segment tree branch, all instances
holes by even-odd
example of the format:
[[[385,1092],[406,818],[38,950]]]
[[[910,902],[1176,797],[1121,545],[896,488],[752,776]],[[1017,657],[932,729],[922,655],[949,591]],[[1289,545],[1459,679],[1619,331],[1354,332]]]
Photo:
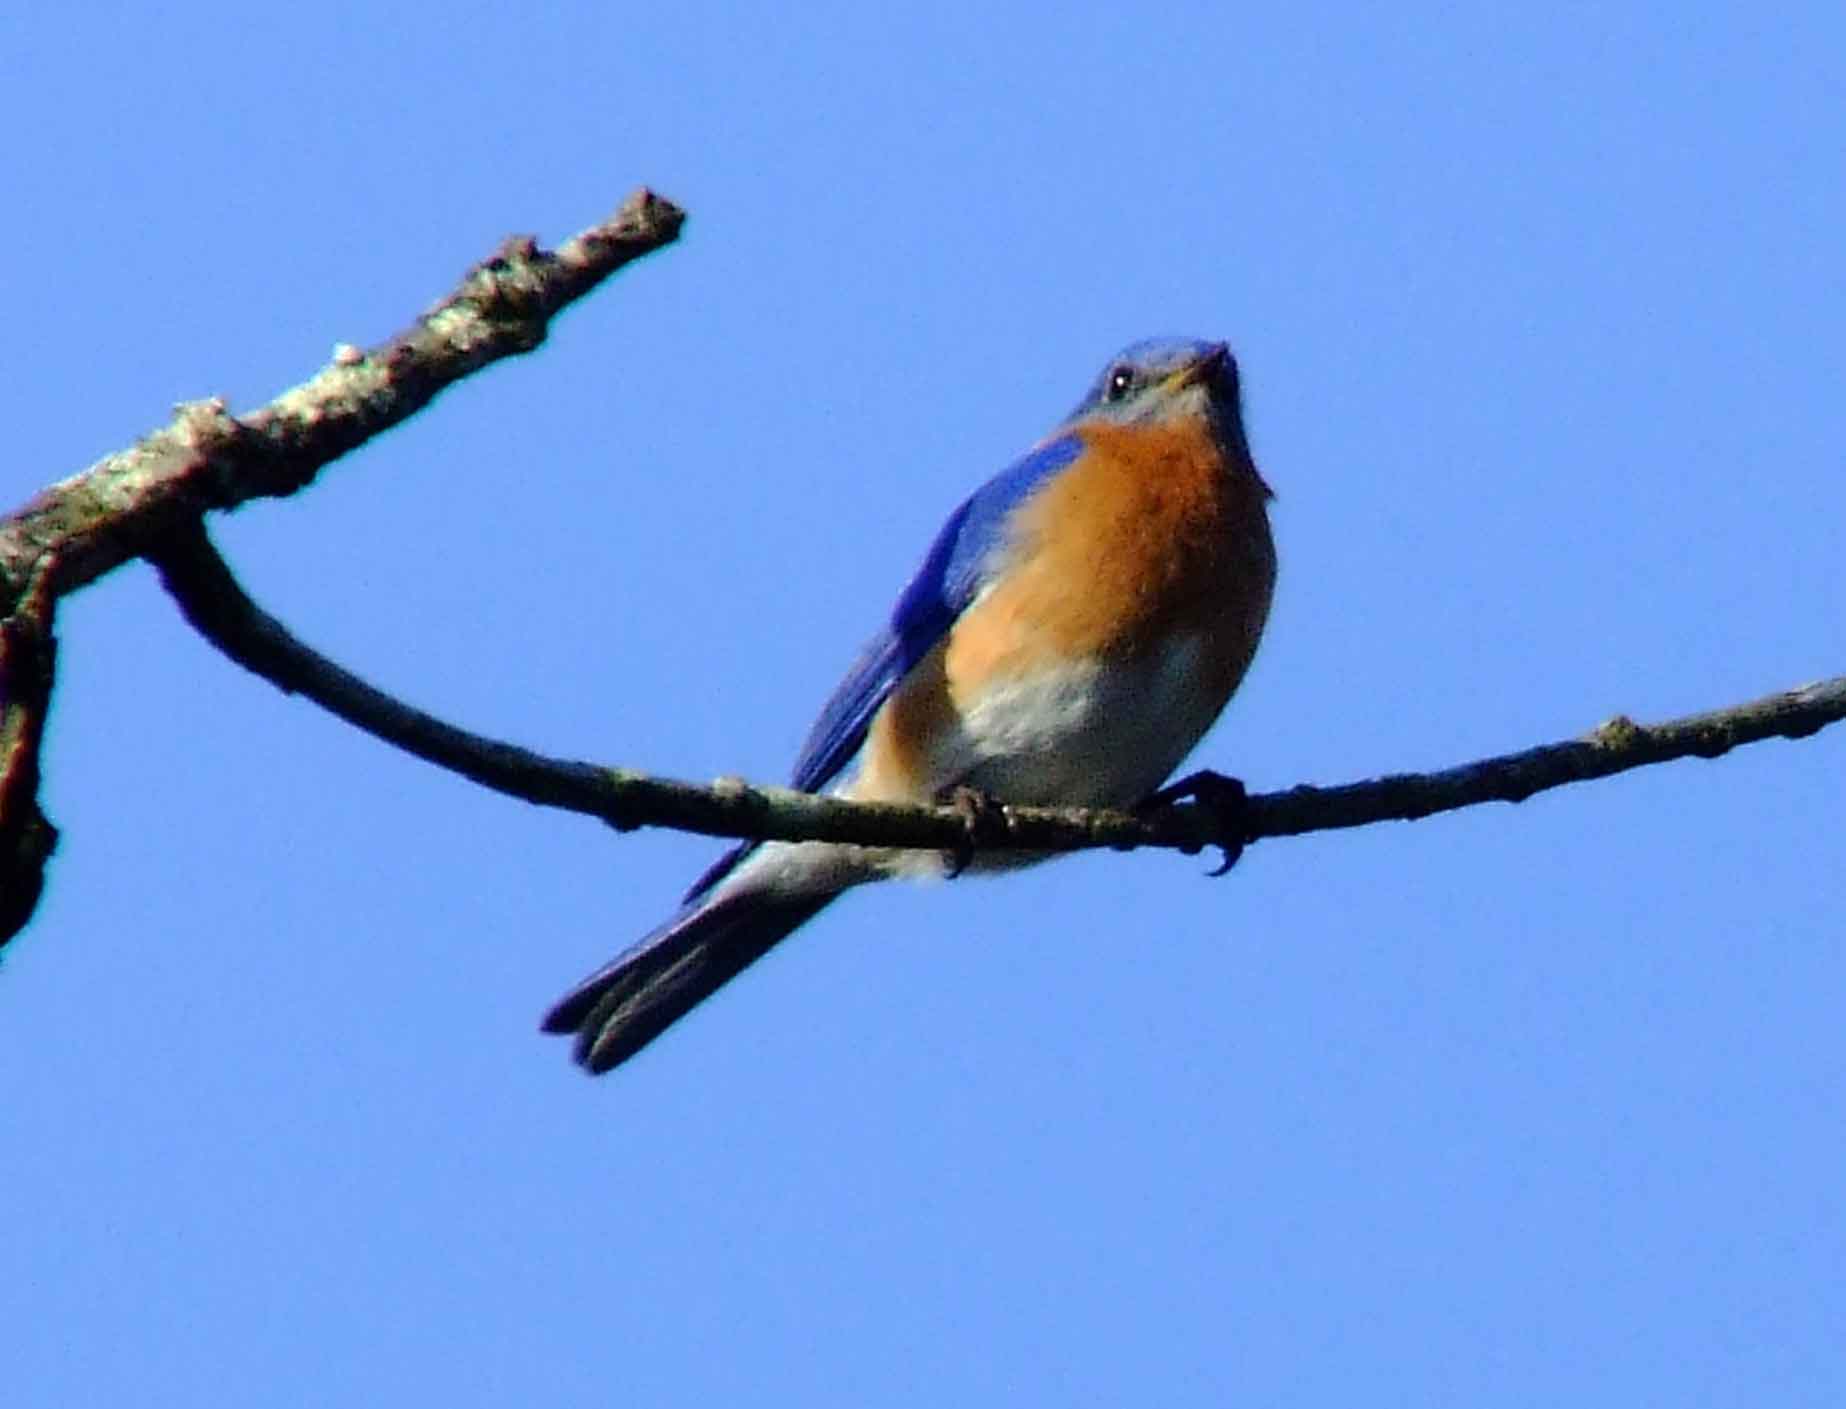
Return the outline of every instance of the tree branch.
[[[629,197],[611,218],[546,253],[529,236],[510,239],[408,329],[368,352],[343,345],[320,374],[241,418],[216,399],[181,406],[168,426],[46,490],[0,523],[0,945],[25,925],[36,906],[57,833],[38,805],[39,748],[53,681],[52,613],[55,600],[175,537],[182,543],[198,531],[205,510],[232,508],[253,498],[287,496],[310,484],[323,466],[422,409],[453,382],[500,359],[540,347],[556,314],[628,263],[677,239],[684,212],[642,189]]]
[[[162,535],[212,509],[228,509],[256,497],[287,496],[310,484],[323,466],[425,407],[447,386],[497,360],[533,350],[544,342],[552,317],[626,264],[676,239],[684,212],[644,189],[630,196],[610,219],[570,239],[554,252],[541,251],[531,237],[515,237],[467,274],[455,290],[403,332],[368,352],[342,346],[322,372],[249,415],[236,417],[217,399],[182,405],[168,426],[49,489],[0,523],[0,606],[17,602],[41,564],[51,561],[50,592],[62,596],[147,551]]]
[[[965,808],[855,803],[729,779],[707,786],[546,756],[456,728],[393,699],[305,646],[248,598],[199,525],[182,535],[173,535],[155,559],[165,584],[190,622],[226,655],[290,693],[299,693],[374,736],[485,786],[529,802],[596,817],[622,830],[653,825],[727,838],[830,841],[939,850],[1012,849],[1051,852],[1158,847],[1194,852],[1213,845],[1232,854],[1253,840],[1416,818],[1491,801],[1519,802],[1540,791],[1685,757],[1716,757],[1740,745],[1774,737],[1801,738],[1846,717],[1846,676],[1730,708],[1645,727],[1619,715],[1585,736],[1427,774],[1400,774],[1332,788],[1307,787],[1250,797],[1242,811],[1228,815],[1205,804],[1181,803],[1142,814],[1100,809],[1005,806],[973,823]]]
[[[1741,746],[1774,738],[1802,739],[1846,717],[1846,677],[1833,677],[1737,705],[1649,725],[1638,724],[1623,714],[1614,716],[1584,736],[1425,774],[1394,774],[1355,784],[1325,788],[1303,786],[1250,799],[1253,832],[1260,836],[1288,836],[1394,820],[1410,820],[1492,801],[1520,802],[1542,791],[1689,757],[1715,759]]]
[[[55,673],[56,642],[52,631],[55,599],[50,589],[53,559],[43,558],[12,613],[0,621],[0,945],[31,917],[43,889],[45,868],[56,845],[58,832],[39,807],[40,751]]]

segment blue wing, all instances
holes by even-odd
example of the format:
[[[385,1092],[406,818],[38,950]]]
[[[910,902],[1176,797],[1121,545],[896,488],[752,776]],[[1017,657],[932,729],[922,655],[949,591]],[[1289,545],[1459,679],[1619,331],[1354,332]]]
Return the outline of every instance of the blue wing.
[[[1050,477],[1080,456],[1084,443],[1071,432],[1046,440],[980,488],[953,512],[898,600],[888,624],[867,645],[822,709],[792,770],[791,787],[817,792],[839,774],[858,751],[875,715],[910,669],[933,648],[981,590],[993,552],[1003,541],[1008,515]],[[726,875],[759,844],[747,841],[721,856],[687,891],[684,903],[692,904]]]
[[[1082,441],[1072,433],[1046,441],[984,485],[953,512],[898,600],[888,625],[871,640],[823,708],[793,768],[791,786],[806,791],[817,791],[838,775],[860,748],[874,716],[909,670],[933,648],[980,591],[995,549],[1001,545],[1009,514],[1048,478],[1071,463],[1082,451]]]

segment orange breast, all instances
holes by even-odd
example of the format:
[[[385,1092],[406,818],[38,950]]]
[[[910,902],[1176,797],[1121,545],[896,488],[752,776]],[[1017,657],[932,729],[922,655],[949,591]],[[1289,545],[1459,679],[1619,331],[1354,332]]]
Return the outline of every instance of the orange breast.
[[[1175,428],[1085,427],[1086,453],[1015,512],[1013,569],[957,626],[945,664],[950,685],[1029,670],[1048,658],[1132,658],[1144,655],[1177,632],[1198,633],[1206,645],[1207,687],[1228,698],[1252,656],[1274,592],[1275,558],[1265,505],[1269,493],[1248,461],[1232,464],[1200,423]]]

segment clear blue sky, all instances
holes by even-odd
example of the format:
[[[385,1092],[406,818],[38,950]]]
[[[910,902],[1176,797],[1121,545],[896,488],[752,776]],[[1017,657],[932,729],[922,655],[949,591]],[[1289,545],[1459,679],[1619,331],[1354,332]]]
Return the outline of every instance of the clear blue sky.
[[[685,239],[567,315],[542,353],[469,382],[302,493],[219,521],[219,538],[253,592],[312,642],[416,704],[535,748],[687,776],[780,779],[809,719],[951,505],[1050,426],[1117,345],[1150,332],[1228,336],[1244,363],[1253,443],[1277,500],[1282,580],[1268,639],[1245,689],[1197,757],[1265,789],[1447,764],[1580,732],[1619,710],[1647,719],[1733,702],[1846,669],[1843,100],[1836,4],[943,6],[896,20],[877,7],[619,6],[222,6],[18,6],[0,25],[8,504],[85,465],[205,394],[249,408],[316,369],[335,343],[388,336],[510,231],[561,239],[648,182],[691,210]],[[1846,1401],[1845,734],[1777,744],[1437,820],[1259,845],[1228,880],[1174,855],[1084,857],[1014,878],[855,895],[613,1079],[586,1081],[535,1023],[563,986],[653,923],[714,844],[538,813],[395,754],[215,657],[137,566],[68,601],[45,801],[65,835],[41,917],[0,963],[1,1395],[12,1409],[91,1403],[801,1405],[1837,1405]]]

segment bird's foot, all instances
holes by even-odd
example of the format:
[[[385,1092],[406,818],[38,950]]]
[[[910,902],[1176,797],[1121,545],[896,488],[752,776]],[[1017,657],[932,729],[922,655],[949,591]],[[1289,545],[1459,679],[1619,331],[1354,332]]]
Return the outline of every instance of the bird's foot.
[[[1248,841],[1248,793],[1242,780],[1202,769],[1164,787],[1140,803],[1134,810],[1143,815],[1170,807],[1179,802],[1191,802],[1205,812],[1215,825],[1219,838],[1215,843],[1222,852],[1222,862],[1208,874],[1214,877],[1226,874],[1240,857]],[[1188,848],[1188,854],[1195,854],[1201,847]]]
[[[963,843],[944,852],[947,879],[953,879],[962,874],[972,862],[975,852],[981,845],[1004,839],[1007,834],[1004,804],[990,793],[964,784],[960,784],[946,790],[941,798],[944,804],[953,808],[961,815],[965,836]]]

